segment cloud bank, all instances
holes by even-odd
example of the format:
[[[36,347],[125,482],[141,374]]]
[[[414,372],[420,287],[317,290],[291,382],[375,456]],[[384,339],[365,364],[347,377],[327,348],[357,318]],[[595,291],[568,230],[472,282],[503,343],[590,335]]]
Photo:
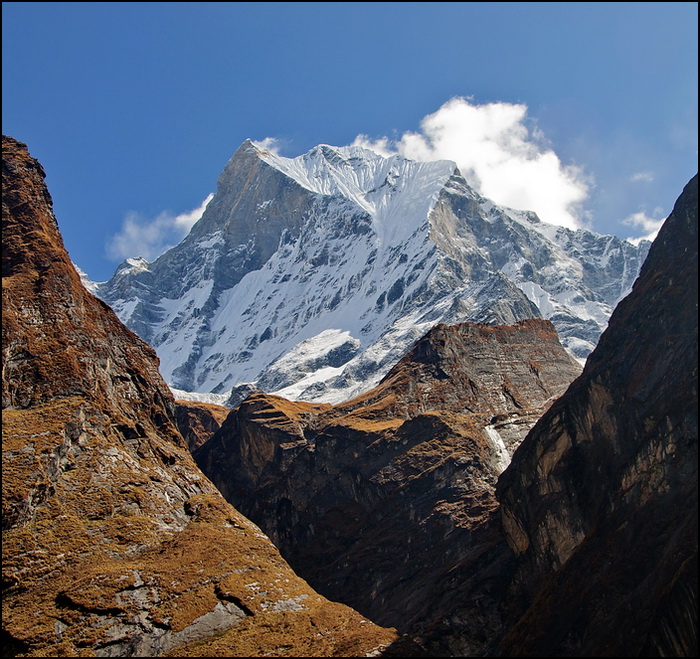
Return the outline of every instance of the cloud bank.
[[[589,186],[581,169],[575,166],[563,164],[555,153],[547,147],[541,133],[529,129],[526,123],[527,105],[498,102],[479,105],[459,97],[447,102],[435,112],[422,120],[419,132],[406,132],[397,141],[384,137],[371,139],[365,135],[358,135],[353,144],[367,147],[383,155],[400,154],[414,160],[424,161],[445,159],[454,161],[471,186],[484,196],[501,205],[523,210],[534,210],[543,221],[575,229],[582,226],[581,204],[587,198]]]
[[[280,140],[276,138],[272,137],[267,137],[262,140],[253,142],[256,146],[264,150],[270,151],[272,153],[279,156],[280,146]]]
[[[210,193],[198,208],[176,215],[166,211],[160,213],[155,219],[149,219],[134,211],[129,212],[123,221],[121,231],[110,238],[106,247],[106,251],[108,258],[114,261],[121,261],[126,258],[140,256],[150,262],[183,239],[192,227],[201,217],[206,207],[214,195]]]

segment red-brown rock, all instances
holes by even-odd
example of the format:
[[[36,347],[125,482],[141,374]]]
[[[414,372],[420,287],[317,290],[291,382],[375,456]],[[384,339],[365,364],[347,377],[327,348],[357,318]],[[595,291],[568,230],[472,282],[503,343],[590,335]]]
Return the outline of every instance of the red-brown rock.
[[[192,401],[176,400],[176,423],[191,452],[203,445],[218,430],[230,411],[227,407],[214,404]]]
[[[451,327],[440,325],[429,332],[390,372],[376,388],[348,402],[334,406],[290,402],[275,396],[254,393],[231,413],[219,432],[194,454],[199,464],[225,495],[265,530],[298,572],[318,589],[378,620],[404,630],[441,612],[447,616],[458,592],[493,602],[490,592],[503,573],[493,568],[510,557],[502,532],[494,493],[496,481],[509,459],[509,453],[556,396],[562,393],[581,368],[563,350],[551,323],[537,318],[506,327],[467,323]],[[473,647],[481,647],[487,639],[490,621]]]
[[[84,289],[64,249],[39,164],[29,156],[25,145],[3,136],[3,232],[2,329],[3,447],[2,628],[3,656],[151,656],[168,653],[183,656],[255,656],[275,654],[283,645],[291,656],[363,655],[395,638],[393,632],[379,628],[346,607],[326,601],[299,579],[259,529],[229,505],[195,465],[174,422],[175,401],[159,375],[156,353],[122,325],[110,309]]]

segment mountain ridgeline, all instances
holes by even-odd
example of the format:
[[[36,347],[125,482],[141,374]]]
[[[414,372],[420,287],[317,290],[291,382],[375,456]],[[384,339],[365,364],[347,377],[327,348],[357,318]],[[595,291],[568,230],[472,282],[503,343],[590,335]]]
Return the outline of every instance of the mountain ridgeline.
[[[382,624],[395,626],[407,636],[395,652],[447,656],[696,656],[697,650],[697,176],[687,185],[656,240],[630,295],[620,302],[582,374],[561,347],[550,321],[532,319],[505,326],[470,324],[438,326],[421,339],[375,388],[337,406],[291,403],[275,396],[254,394],[233,411],[212,438],[193,453],[197,462],[226,496],[269,534],[293,567],[319,591],[344,602]]]
[[[3,579],[2,651],[11,656],[697,656],[697,368],[697,176],[687,184],[652,247],[542,224],[534,215],[496,207],[469,188],[452,162],[417,163],[353,148],[319,147],[296,159],[284,159],[247,141],[226,166],[216,195],[185,241],[151,264],[132,259],[98,290],[159,352],[167,381],[183,389],[228,392],[239,399],[234,409],[173,400],[152,347],[123,325],[110,307],[85,289],[63,246],[41,166],[20,142],[3,136]],[[590,355],[583,370],[571,354]]]
[[[229,505],[195,464],[176,425],[175,401],[159,374],[156,353],[120,322],[110,308],[84,288],[63,246],[40,164],[30,156],[24,144],[3,136],[2,371],[2,656],[35,656],[270,656],[283,645],[291,656],[364,656],[393,641],[396,633],[379,628],[350,609],[320,597],[292,571],[260,529]]]
[[[545,225],[532,213],[498,207],[472,190],[452,161],[414,162],[399,156],[383,157],[363,148],[319,146],[296,158],[283,158],[247,140],[234,154],[219,178],[217,192],[190,233],[181,243],[150,264],[139,258],[126,260],[110,280],[96,287],[95,292],[113,307],[123,322],[158,350],[163,375],[172,388],[193,392],[233,393],[231,406],[241,399],[236,390],[242,386],[311,402],[338,403],[371,389],[418,339],[437,323],[476,322],[506,324],[540,316],[553,322],[565,347],[576,357],[585,358],[595,346],[614,306],[629,290],[647,253],[649,242],[636,246],[615,237]]]

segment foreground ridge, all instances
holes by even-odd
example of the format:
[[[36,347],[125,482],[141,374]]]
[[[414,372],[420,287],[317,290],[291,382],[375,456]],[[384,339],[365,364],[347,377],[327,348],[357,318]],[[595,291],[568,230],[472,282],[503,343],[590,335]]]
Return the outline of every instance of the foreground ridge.
[[[156,353],[118,321],[112,310],[85,290],[64,249],[41,168],[21,142],[3,136],[3,312],[2,316],[3,469],[3,656],[43,656],[260,656],[286,652],[294,656],[363,656],[393,641],[395,633],[378,627],[350,609],[322,598],[293,572],[261,530],[229,505],[194,463],[175,424],[175,402],[158,372]]]
[[[511,594],[513,602],[528,603],[511,607],[516,624],[502,643],[502,654],[601,656],[695,656],[697,652],[698,506],[698,179],[696,175],[686,186],[657,237],[631,293],[616,307],[607,329],[581,375],[544,416],[516,452],[511,467],[502,475],[497,491],[509,544],[518,555],[518,566]]]

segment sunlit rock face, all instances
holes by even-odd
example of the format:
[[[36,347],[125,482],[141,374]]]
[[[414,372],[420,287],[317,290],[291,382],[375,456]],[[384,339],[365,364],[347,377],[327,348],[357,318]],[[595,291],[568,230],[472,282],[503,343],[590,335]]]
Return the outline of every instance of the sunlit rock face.
[[[426,334],[375,388],[347,402],[335,405],[290,401],[270,394],[252,394],[231,413],[220,430],[194,454],[197,462],[230,501],[263,528],[294,567],[318,591],[350,605],[377,622],[406,631],[440,613],[448,616],[458,596],[479,591],[484,601],[494,602],[489,590],[506,572],[493,570],[492,562],[507,562],[510,553],[502,533],[494,492],[497,478],[509,462],[512,451],[556,396],[561,394],[582,369],[560,344],[551,322],[533,318],[508,326],[467,323],[454,326],[439,325]],[[490,621],[481,634],[487,636],[493,631]]]
[[[421,336],[436,324],[471,322],[506,324],[533,317],[551,319],[570,354],[582,359],[592,351],[616,302],[630,290],[650,243],[636,245],[611,237],[544,224],[534,214],[501,208],[474,192],[451,161],[415,162],[399,156],[384,157],[363,148],[319,146],[296,158],[282,158],[247,140],[234,154],[219,178],[217,192],[190,234],[178,245],[152,263],[128,258],[111,279],[94,290],[116,310],[120,318],[158,351],[163,375],[172,387],[193,392],[228,393],[244,382],[297,401],[340,403],[372,388]],[[240,400],[235,392],[232,407]]]
[[[504,656],[694,656],[697,652],[697,464],[698,272],[697,175],[686,187],[654,243],[632,291],[615,310],[596,350],[590,355],[583,374],[549,410],[519,448],[497,488],[509,544],[518,556],[516,577],[509,595],[512,629],[500,646]]]
[[[169,653],[199,656],[256,656],[274,654],[282,638],[294,656],[364,655],[393,640],[395,633],[379,628],[346,607],[325,600],[298,578],[261,530],[229,505],[196,466],[175,423],[175,401],[159,374],[156,353],[122,324],[110,308],[85,290],[63,246],[40,164],[30,156],[24,144],[3,136],[2,375],[3,421],[2,656],[152,656]]]

